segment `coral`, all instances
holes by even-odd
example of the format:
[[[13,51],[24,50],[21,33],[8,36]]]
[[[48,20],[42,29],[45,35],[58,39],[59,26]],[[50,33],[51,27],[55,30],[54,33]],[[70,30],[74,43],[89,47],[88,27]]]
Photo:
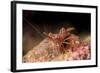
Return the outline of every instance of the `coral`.
[[[80,37],[76,35],[71,33],[72,29],[73,31],[74,29],[73,27],[65,29],[66,28],[62,27],[59,32],[60,33],[55,34],[51,33],[46,34],[48,33],[44,32],[42,33],[46,36],[44,40],[39,44],[31,50],[23,57],[23,61],[24,63],[31,62],[31,63],[34,62],[40,62],[55,61],[63,61],[78,60],[87,60],[91,58],[90,46],[90,42],[86,42],[86,41],[80,39]]]

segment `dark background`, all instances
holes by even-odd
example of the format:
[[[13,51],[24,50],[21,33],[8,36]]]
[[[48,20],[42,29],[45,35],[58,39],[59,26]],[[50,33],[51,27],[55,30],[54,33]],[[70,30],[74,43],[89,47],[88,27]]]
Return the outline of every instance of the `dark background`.
[[[58,12],[42,11],[35,11],[23,10],[23,55],[25,54],[31,49],[38,44],[40,44],[38,43],[44,39],[44,37],[43,32],[50,33],[48,32],[56,33],[60,31],[58,30],[62,27],[75,27],[75,34],[79,35],[80,34],[84,32],[87,33],[91,34],[90,33],[91,25],[90,21],[91,23],[91,14],[87,13],[74,13],[62,12]]]

